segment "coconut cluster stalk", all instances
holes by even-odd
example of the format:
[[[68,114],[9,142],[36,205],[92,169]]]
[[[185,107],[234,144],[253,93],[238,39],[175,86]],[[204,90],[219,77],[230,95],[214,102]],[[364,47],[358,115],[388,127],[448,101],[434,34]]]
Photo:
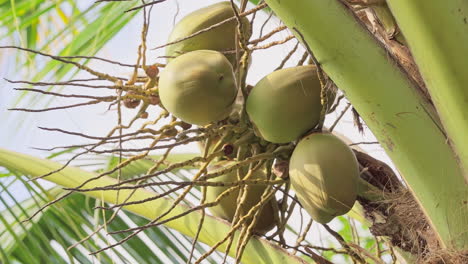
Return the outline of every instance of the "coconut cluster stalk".
[[[398,64],[342,1],[303,0],[292,0],[288,1],[266,0],[268,5],[299,39],[303,37],[323,69],[345,94],[383,146],[414,194],[443,245],[456,248],[468,244],[468,222],[465,218],[468,214],[468,207],[460,205],[467,197],[466,187],[461,169],[451,147],[447,144],[445,134],[441,127],[435,110],[419,92]]]

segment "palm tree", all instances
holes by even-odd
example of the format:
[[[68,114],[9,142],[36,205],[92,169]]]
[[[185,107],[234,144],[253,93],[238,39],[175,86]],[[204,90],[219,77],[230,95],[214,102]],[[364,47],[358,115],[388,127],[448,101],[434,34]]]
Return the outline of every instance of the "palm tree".
[[[387,8],[384,1],[285,1],[267,0],[267,4],[306,48],[319,65],[344,93],[392,159],[407,184],[412,195],[420,205],[431,234],[418,236],[424,243],[414,251],[398,243],[400,254],[408,260],[421,253],[427,259],[433,257],[426,244],[437,247],[434,252],[446,259],[465,258],[468,242],[468,208],[465,203],[468,195],[465,179],[468,160],[466,153],[466,117],[463,112],[468,106],[465,72],[463,54],[467,54],[465,34],[467,30],[461,17],[468,7],[461,3],[424,3],[424,8],[417,8],[404,1],[392,1]],[[2,201],[6,209],[0,215],[0,219],[6,228],[0,234],[6,243],[0,247],[3,262],[11,260],[27,263],[50,261],[88,262],[87,253],[106,247],[125,237],[122,233],[109,238],[105,233],[145,224],[144,217],[154,219],[156,215],[143,206],[128,206],[123,208],[137,215],[119,212],[112,216],[108,211],[101,217],[91,208],[104,202],[115,203],[115,192],[107,190],[90,192],[91,199],[79,194],[70,195],[29,222],[20,222],[49,202],[65,194],[63,190],[55,188],[46,191],[40,184],[26,181],[23,175],[31,177],[41,176],[52,170],[61,168],[61,164],[4,150],[0,151],[0,163],[7,168],[2,177],[18,176],[13,180],[2,182]],[[102,3],[83,10],[71,1],[48,3],[41,1],[3,1],[0,5],[3,15],[4,25],[10,25],[5,34],[19,33],[22,46],[43,51],[52,45],[74,34],[74,41],[53,54],[64,55],[88,54],[85,63],[139,12],[129,12],[123,17],[121,11],[140,5],[135,1],[116,3]],[[192,249],[192,236],[202,243],[195,243],[194,257],[199,258],[208,248],[203,243],[212,246],[230,229],[226,223],[206,216],[205,225],[224,231],[215,234],[204,232],[196,235],[201,214],[190,214],[165,224],[181,233],[160,226],[146,230],[136,238],[97,255],[98,261],[109,262],[119,259],[125,262],[186,262]],[[244,251],[242,262],[291,263],[305,261],[287,254],[285,250],[274,247],[272,242],[253,237]],[[379,213],[367,207],[387,196],[367,191],[360,192],[363,208],[352,211],[355,218],[393,240],[404,231],[389,235],[386,228],[378,230],[378,223],[363,219],[363,209],[370,213]],[[68,167],[47,179],[71,189],[78,183],[94,177],[100,171],[93,173]],[[33,80],[41,80],[54,70],[54,78],[60,79],[77,74],[71,65],[48,60]],[[347,220],[340,218],[346,225],[336,236],[347,254],[357,261],[379,261],[376,257],[363,253],[340,240],[344,237],[349,243],[351,226]],[[67,23],[64,29],[45,40],[38,40],[41,30],[54,32],[38,23],[48,16],[56,17],[55,12]],[[119,177],[132,177],[146,173],[153,163],[146,161],[139,161],[123,169]],[[201,188],[195,188],[187,205],[177,205],[172,214],[186,212],[191,204],[201,199]],[[31,194],[31,198],[16,202],[11,187],[21,183]],[[365,249],[381,257],[380,243],[366,237]],[[147,207],[164,209],[171,205],[169,200],[161,199],[145,203]],[[148,197],[148,190],[137,189],[131,199],[137,201]],[[328,262],[306,246],[307,251],[302,253],[321,263]],[[93,187],[115,184],[116,179],[107,178],[94,181]],[[96,230],[100,230],[87,243],[65,250]],[[411,222],[409,218],[398,215],[393,223],[401,227]],[[101,169],[119,162],[119,157],[111,157],[111,161],[102,158]],[[216,251],[207,261],[218,263],[224,256]],[[189,180],[183,170],[167,178]],[[375,165],[376,161],[362,153],[357,152],[362,165],[365,159]],[[324,249],[322,255],[330,260],[335,254]],[[151,190],[156,193],[165,192],[162,185]],[[102,220],[116,217],[107,227]],[[30,56],[25,63],[34,64],[36,58]],[[372,27],[374,34],[370,34],[363,24]],[[301,233],[301,229],[291,227],[292,232]],[[376,176],[371,166],[367,166],[371,175]],[[408,46],[415,57],[414,62],[408,51]],[[393,190],[383,188],[388,196]],[[364,185],[373,191],[377,186]],[[404,36],[396,34],[400,27]],[[390,14],[396,17],[398,28]],[[53,155],[68,155],[67,151]],[[8,195],[14,202],[4,200]],[[85,208],[77,212],[76,207]],[[382,175],[389,177],[393,172]],[[438,19],[430,19],[437,14]]]

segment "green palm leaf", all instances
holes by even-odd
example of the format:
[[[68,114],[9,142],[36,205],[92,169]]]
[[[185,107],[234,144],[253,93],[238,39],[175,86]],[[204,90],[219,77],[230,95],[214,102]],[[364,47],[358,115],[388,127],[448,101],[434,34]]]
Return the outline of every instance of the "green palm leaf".
[[[84,243],[68,251],[66,249],[88,235],[96,228],[97,224],[102,224],[102,215],[96,213],[93,207],[100,204],[98,200],[78,194],[68,197],[56,205],[48,207],[44,212],[28,222],[20,222],[29,217],[41,207],[63,193],[62,188],[56,187],[43,192],[35,192],[33,196],[22,201],[15,200],[14,189],[27,189],[33,193],[33,183],[24,182],[22,176],[4,177],[0,184],[0,215],[0,242],[0,259],[2,263],[18,262],[23,263],[92,263],[93,258],[87,254],[107,245],[109,239],[103,232]],[[101,253],[96,258],[101,263],[111,263],[118,258],[127,263],[178,263],[186,261],[191,242],[189,238],[163,226],[146,230],[143,234],[115,249]],[[116,231],[144,224],[148,221],[137,215],[120,212],[116,218],[107,226],[107,231]],[[197,245],[195,255],[200,255],[203,249],[201,245]],[[123,238],[123,235],[112,237],[117,240]],[[110,217],[111,212],[106,212],[106,219]],[[215,263],[215,259],[209,259],[210,263]]]
[[[50,171],[62,167],[59,163],[41,159],[5,150],[0,150],[0,165],[12,169],[18,170],[24,175],[35,177]],[[302,260],[288,254],[282,249],[277,247],[262,239],[256,238],[252,238],[246,248],[243,263],[302,263]],[[74,187],[78,184],[96,175],[76,168],[68,167],[57,173],[48,176],[48,180],[66,187]],[[141,204],[125,206],[124,209],[150,219],[157,217],[158,212],[162,212],[172,204],[172,201],[168,199],[158,199]],[[199,241],[212,245],[219,241],[230,228],[228,224],[208,215],[205,219],[205,225],[211,227],[200,234]],[[183,234],[194,237],[199,222],[200,214],[196,212],[166,223],[165,225],[178,231]],[[116,199],[116,195],[115,191],[94,191],[86,193],[92,197],[102,197],[106,202],[115,203]],[[151,197],[156,194],[152,191],[141,189],[137,189],[128,201],[136,201]],[[104,177],[85,186],[89,187],[94,186],[106,186],[118,182],[110,177]],[[178,205],[171,214],[167,215],[164,219],[184,212],[188,209],[187,205]],[[122,197],[129,197],[130,192],[127,190],[122,190],[119,195]],[[75,204],[72,211],[78,208],[83,208],[83,204]],[[55,235],[55,233],[49,232],[47,237]],[[57,214],[57,218],[61,218],[62,214]],[[101,245],[97,244],[96,246],[104,247],[106,245]],[[80,223],[85,219],[81,219],[76,224]],[[62,224],[69,224],[65,220]],[[230,253],[235,254],[232,248]],[[70,219],[77,217],[73,215]],[[216,232],[212,232],[209,230],[216,230]],[[87,207],[92,208],[88,203]],[[58,219],[59,223],[63,220]],[[89,229],[87,233],[93,229]]]
[[[73,1],[24,1],[5,0],[0,2],[0,22],[4,27],[4,31],[0,36],[0,40],[7,39],[11,44],[47,52],[53,50],[53,55],[68,56],[80,55],[93,56],[139,13],[138,11],[125,13],[123,12],[138,4],[138,1],[127,1],[80,6]],[[27,80],[42,80],[46,77],[50,77],[53,70],[53,80],[60,80],[66,77],[71,77],[78,72],[69,65],[62,65],[55,61],[46,62],[41,58],[34,55],[23,53],[17,56],[17,68],[40,66],[41,70],[34,76],[27,76]],[[35,105],[45,97],[33,94],[28,98],[27,105]],[[29,92],[22,92],[17,100],[16,104],[25,99]],[[88,59],[81,62],[86,64]]]

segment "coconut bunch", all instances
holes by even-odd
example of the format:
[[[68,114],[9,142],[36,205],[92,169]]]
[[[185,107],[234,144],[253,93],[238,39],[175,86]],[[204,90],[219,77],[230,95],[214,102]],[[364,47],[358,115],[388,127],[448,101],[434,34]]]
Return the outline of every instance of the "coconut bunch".
[[[331,110],[337,91],[325,88],[318,75],[316,66],[310,65],[281,69],[268,74],[250,89],[246,89],[245,78],[249,59],[249,52],[238,47],[252,35],[249,22],[245,17],[208,30],[224,20],[235,15],[230,2],[222,2],[198,10],[186,16],[176,25],[169,38],[170,46],[165,50],[169,60],[159,79],[158,90],[162,106],[171,114],[186,123],[206,128],[219,127],[215,136],[200,142],[205,156],[220,153],[207,168],[210,173],[216,176],[213,180],[226,186],[207,187],[206,192],[206,202],[216,202],[217,206],[209,207],[211,214],[234,223],[254,210],[258,211],[244,223],[251,230],[264,234],[278,224],[280,208],[270,184],[276,180],[290,181],[300,203],[316,222],[327,223],[337,216],[347,213],[356,201],[359,173],[357,160],[350,148],[333,134],[322,131],[323,120],[327,112]],[[272,171],[275,160],[289,163],[289,171],[277,176]],[[261,155],[268,155],[269,159],[262,162],[245,162]],[[244,188],[233,188],[236,183]],[[239,51],[233,54],[228,51]],[[222,130],[223,126],[230,129]]]
[[[57,83],[35,82],[14,82],[37,86],[52,85],[67,85],[71,87],[109,89],[114,93],[104,96],[59,94],[26,88],[20,90],[67,97],[88,98],[89,102],[43,109],[12,109],[31,112],[47,111],[108,102],[108,110],[116,110],[118,124],[102,137],[51,128],[44,129],[95,140],[89,144],[72,145],[55,147],[77,152],[62,169],[79,157],[88,153],[112,155],[114,161],[96,177],[111,176],[119,179],[118,185],[106,186],[106,190],[154,188],[156,199],[163,197],[171,199],[174,204],[146,225],[118,232],[133,232],[121,241],[126,241],[141,230],[180,218],[194,212],[202,214],[194,241],[194,246],[204,225],[205,213],[223,220],[232,229],[194,263],[199,263],[222,245],[222,251],[230,252],[230,247],[237,242],[236,261],[240,262],[244,248],[252,235],[260,235],[287,249],[309,248],[301,244],[313,222],[325,224],[333,219],[350,211],[356,201],[360,174],[359,166],[366,168],[361,175],[372,187],[361,182],[360,201],[366,210],[373,208],[372,213],[388,217],[386,208],[395,207],[391,204],[383,206],[365,198],[390,186],[383,179],[392,178],[398,183],[396,176],[388,172],[383,173],[366,158],[361,153],[351,150],[344,141],[331,132],[350,105],[346,107],[329,129],[323,128],[327,114],[335,111],[343,95],[336,100],[336,88],[323,72],[304,40],[306,51],[295,67],[284,68],[285,64],[297,50],[300,40],[274,71],[264,76],[256,83],[248,84],[246,79],[254,51],[284,44],[295,37],[291,34],[281,40],[264,43],[277,33],[287,29],[283,24],[264,34],[262,25],[258,39],[250,40],[256,12],[268,6],[263,2],[247,11],[234,5],[232,1],[225,1],[202,8],[187,15],[176,24],[169,36],[167,43],[154,49],[165,48],[166,63],[147,64],[147,39],[150,16],[143,4],[144,20],[136,64],[126,64],[96,57],[85,57],[133,69],[133,76],[121,76],[93,69],[78,60],[83,56],[71,57],[54,56],[20,47],[16,48],[79,68],[95,78],[78,79]],[[301,226],[297,235],[296,247],[289,246],[284,236],[287,223],[298,205],[308,213],[313,221]],[[198,143],[202,154],[177,155],[172,150],[190,143]],[[179,173],[179,169],[197,169],[190,179]],[[175,208],[185,201],[189,206],[184,213],[177,214]],[[97,190],[101,187],[86,189],[79,186],[69,190],[79,192]],[[351,257],[359,255],[348,246],[342,244]],[[122,107],[130,109],[123,113],[134,115],[128,120],[122,116]],[[398,194],[401,184],[394,184],[393,190]],[[128,205],[126,200],[110,208]],[[142,164],[149,167],[138,168],[138,174],[132,170]],[[165,150],[159,155],[154,155],[154,150]],[[146,140],[143,146],[136,144],[139,140]],[[376,191],[372,186],[383,186]],[[376,174],[382,182],[373,179]],[[163,218],[171,213],[170,220]],[[359,165],[355,153],[359,156]]]
[[[320,67],[313,65],[302,65],[309,55],[305,56],[299,66],[279,69],[265,76],[255,85],[247,85],[246,80],[252,53],[266,37],[250,40],[252,34],[251,23],[245,16],[260,10],[264,5],[242,13],[229,0],[202,8],[189,14],[176,24],[165,46],[167,64],[157,63],[150,65],[146,63],[146,39],[149,21],[143,28],[142,40],[136,66],[112,62],[123,67],[131,67],[135,70],[130,78],[103,73],[68,59],[27,50],[75,66],[97,78],[100,85],[91,85],[84,83],[95,79],[61,82],[73,86],[115,89],[116,96],[85,96],[94,100],[87,103],[61,107],[59,109],[98,103],[110,103],[109,108],[116,105],[119,123],[104,137],[97,137],[61,130],[64,133],[97,139],[95,143],[83,145],[59,146],[68,149],[86,148],[71,158],[67,164],[86,153],[107,154],[119,153],[119,162],[109,170],[101,172],[98,177],[107,176],[119,177],[119,184],[110,188],[118,190],[132,183],[134,188],[147,187],[148,180],[185,168],[195,168],[199,171],[188,181],[157,182],[153,185],[169,187],[169,191],[161,190],[162,195],[175,196],[174,206],[182,202],[193,188],[200,187],[202,194],[201,205],[193,207],[190,212],[207,208],[211,215],[226,220],[232,229],[227,235],[228,247],[237,239],[236,259],[241,260],[243,250],[253,234],[265,235],[276,227],[269,238],[281,238],[295,205],[299,203],[316,222],[326,223],[350,210],[356,199],[358,174],[358,165],[353,153],[340,139],[322,129],[325,116],[336,108],[336,91],[328,87],[320,73]],[[195,142],[199,143],[202,154],[196,157],[172,160],[172,150],[176,147]],[[151,165],[144,175],[126,176],[135,161],[150,161]],[[121,106],[137,111],[127,125],[122,121]],[[152,141],[143,148],[127,147],[130,143],[148,139]],[[166,150],[157,160],[149,152],[158,149]],[[175,207],[171,207],[154,220],[156,224]],[[217,248],[213,248],[196,261],[199,263]],[[287,28],[283,26],[265,35],[270,36]],[[126,130],[135,127],[137,121],[144,121],[134,132]],[[153,117],[153,106],[161,110],[159,116]],[[73,191],[84,191],[79,186]],[[139,69],[144,69],[144,74],[140,75]],[[290,192],[291,186],[297,197]],[[269,48],[274,44],[261,46]],[[238,229],[241,235],[234,235]],[[114,146],[106,149],[109,143]],[[32,109],[14,109],[28,111]],[[174,184],[178,187],[165,186]]]
[[[198,10],[184,17],[174,28],[169,38],[169,43],[176,42],[166,48],[168,63],[159,78],[159,95],[163,107],[174,116],[186,123],[208,128],[214,125],[224,125],[237,130],[217,131],[216,135],[199,143],[205,151],[205,155],[214,154],[222,147],[222,157],[218,157],[207,168],[211,174],[221,174],[215,178],[216,182],[227,183],[236,183],[240,180],[253,182],[258,181],[267,181],[267,173],[265,168],[250,171],[248,165],[235,169],[240,161],[238,151],[245,151],[246,147],[238,147],[253,140],[255,137],[246,126],[241,126],[239,106],[236,102],[239,90],[239,82],[234,71],[239,68],[237,63],[239,54],[226,54],[221,52],[235,50],[238,43],[236,35],[238,30],[237,21],[233,20],[225,24],[189,38],[192,34],[211,27],[235,15],[230,2],[222,2]],[[252,225],[252,230],[263,234],[274,228],[278,212],[278,205],[272,194],[262,203],[262,195],[268,190],[267,185],[246,185],[245,188],[232,188],[228,186],[216,186],[207,188],[206,195],[207,202],[219,201],[218,205],[210,208],[211,214],[232,222],[244,216],[253,208],[257,206],[260,212],[255,220],[245,221],[246,226]],[[246,17],[242,17],[240,31],[244,40],[249,40],[251,33],[250,24]],[[241,157],[248,158],[251,154],[244,153]]]

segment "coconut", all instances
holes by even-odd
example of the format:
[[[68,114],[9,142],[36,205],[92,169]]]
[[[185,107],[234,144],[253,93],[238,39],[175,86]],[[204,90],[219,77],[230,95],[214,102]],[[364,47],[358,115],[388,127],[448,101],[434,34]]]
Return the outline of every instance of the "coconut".
[[[304,138],[298,143],[291,156],[289,167],[289,171],[291,183],[303,208],[307,211],[314,221],[321,223],[327,223],[337,216],[347,213],[353,206],[357,197],[359,174],[359,168],[357,160],[352,150],[342,141],[337,137],[329,133],[312,133]]]
[[[252,123],[257,134],[266,140],[275,143],[285,143],[293,141],[297,139],[318,124],[322,107],[321,102],[321,85],[316,72],[316,67],[311,65],[306,65],[278,70],[261,79],[253,88],[247,99],[246,109]],[[330,104],[334,100],[335,92],[331,91],[326,93]]]
[[[159,95],[162,104],[169,112],[183,121],[191,124],[200,125],[206,125],[226,118],[231,111],[237,95],[237,87],[232,67],[228,60],[220,53],[216,51],[206,50],[198,50],[181,55],[169,63],[160,75],[159,84]]]
[[[235,50],[238,41],[236,38],[237,22],[236,18],[232,20],[212,29],[180,42],[167,46],[166,51],[166,56],[176,56],[191,51],[203,49],[221,51]],[[235,16],[231,3],[226,1],[211,5],[193,12],[189,14],[176,24],[170,35],[168,42],[173,42],[187,37],[197,32],[208,28],[218,23]],[[242,30],[244,38],[248,40],[251,35],[250,23],[246,17],[241,17]],[[233,66],[236,64],[236,54],[230,54],[226,56]]]
[[[237,200],[240,190],[238,189],[222,199],[218,205],[209,208],[210,212],[215,216],[222,218],[231,222],[233,219],[238,204]],[[258,218],[258,220],[254,228],[258,232],[263,234],[271,230],[275,225],[275,218],[274,214],[278,213],[273,204],[278,202],[272,197],[263,207]],[[242,215],[247,214],[249,210],[260,202],[262,195],[267,187],[266,185],[251,185],[247,187],[247,195],[245,203],[242,209]],[[207,188],[206,199],[207,202],[214,202],[218,196],[231,187],[223,186],[211,186]],[[214,181],[219,182],[234,182],[238,181],[237,170],[234,171],[215,178]],[[215,165],[210,167],[210,172],[215,172],[229,166],[234,164],[233,162],[221,161]],[[266,179],[266,175],[264,171],[258,170],[248,179]]]

